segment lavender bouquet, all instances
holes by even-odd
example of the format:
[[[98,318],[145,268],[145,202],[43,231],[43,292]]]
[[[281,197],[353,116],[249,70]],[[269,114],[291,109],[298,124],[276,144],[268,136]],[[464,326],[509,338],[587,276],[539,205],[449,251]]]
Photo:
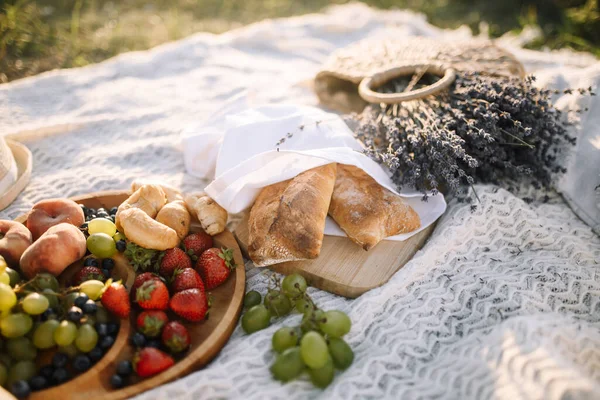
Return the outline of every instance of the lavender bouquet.
[[[411,187],[423,192],[425,201],[429,193],[441,190],[447,193],[460,193],[476,182],[501,184],[511,188],[527,179],[535,188],[551,188],[558,174],[565,172],[563,157],[566,148],[576,142],[570,134],[567,119],[552,103],[551,96],[560,92],[533,87],[534,78],[521,79],[483,75],[478,73],[462,73],[446,93],[400,104],[370,104],[362,113],[349,116],[357,137],[365,144],[367,154],[390,169],[394,183],[400,188]],[[387,83],[377,90],[384,93],[401,92],[408,86],[432,83],[435,77],[426,74],[409,80],[398,78]],[[582,94],[595,95],[591,88],[577,90]],[[565,93],[573,93],[569,88]]]

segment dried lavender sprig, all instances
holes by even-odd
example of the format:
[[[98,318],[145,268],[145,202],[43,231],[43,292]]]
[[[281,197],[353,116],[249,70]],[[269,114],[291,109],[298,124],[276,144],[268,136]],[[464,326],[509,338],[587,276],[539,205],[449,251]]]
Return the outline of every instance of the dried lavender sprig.
[[[460,75],[447,93],[397,105],[370,105],[359,115],[353,116],[356,127],[355,134],[367,147],[366,153],[389,168],[398,187],[413,187],[427,195],[427,190],[456,192],[465,186],[478,182],[503,183],[510,186],[528,176],[533,186],[551,188],[557,175],[565,172],[562,160],[564,149],[576,142],[569,132],[569,124],[564,115],[553,106],[551,98],[555,91],[533,87],[534,77],[525,79],[492,77],[474,73]],[[394,80],[383,86],[379,91],[392,92],[407,86],[407,81]],[[591,88],[576,90],[581,94],[596,95]],[[570,88],[562,93],[574,93]]]

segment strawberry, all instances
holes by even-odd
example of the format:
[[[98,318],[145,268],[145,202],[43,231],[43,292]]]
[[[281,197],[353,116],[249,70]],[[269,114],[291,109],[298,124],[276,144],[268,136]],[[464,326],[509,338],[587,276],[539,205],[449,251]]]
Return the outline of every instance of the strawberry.
[[[175,270],[178,269],[192,268],[192,264],[191,260],[185,252],[179,248],[173,248],[165,251],[162,260],[160,264],[159,273],[162,276],[166,278],[170,278]]]
[[[135,301],[135,297],[137,290],[141,285],[147,281],[152,280],[161,280],[161,278],[157,274],[150,272],[144,272],[143,274],[137,275],[132,285],[130,292],[132,300]]]
[[[209,306],[206,294],[203,290],[197,289],[187,289],[174,294],[169,303],[171,310],[179,316],[189,321],[199,321],[204,320],[208,312]]]
[[[147,337],[156,337],[160,335],[163,328],[168,321],[168,317],[164,311],[156,310],[148,310],[140,313],[137,318],[136,323],[137,329]]]
[[[199,274],[193,269],[189,268],[182,270],[178,269],[174,272],[172,281],[171,286],[171,290],[176,293],[184,290],[189,289],[195,288],[205,291],[204,284]]]
[[[195,261],[206,250],[213,246],[213,237],[203,231],[190,234],[183,240],[183,245],[184,249],[189,256]]]
[[[78,285],[85,281],[92,280],[98,280],[104,282],[106,278],[100,268],[92,266],[84,266],[76,273],[73,279],[73,285]]]
[[[136,291],[136,300],[139,306],[145,309],[162,310],[167,309],[169,301],[169,293],[165,284],[160,280],[150,280],[143,283]]]
[[[171,367],[175,363],[172,357],[165,353],[153,347],[147,347],[142,349],[134,356],[133,363],[134,369],[138,376],[143,378],[155,375]]]
[[[206,290],[211,290],[224,283],[227,278],[235,267],[235,262],[233,258],[233,249],[225,249],[211,248],[203,252],[196,265],[196,269],[200,274],[206,286]]]
[[[125,318],[129,316],[131,306],[130,305],[129,297],[126,289],[121,283],[121,281],[113,282],[109,279],[102,295],[101,300],[102,305],[111,313],[121,318]]]
[[[171,321],[166,324],[163,330],[162,335],[162,341],[165,346],[173,353],[177,353],[181,352],[185,350],[190,346],[191,340],[190,335],[187,330],[183,324],[177,321]]]

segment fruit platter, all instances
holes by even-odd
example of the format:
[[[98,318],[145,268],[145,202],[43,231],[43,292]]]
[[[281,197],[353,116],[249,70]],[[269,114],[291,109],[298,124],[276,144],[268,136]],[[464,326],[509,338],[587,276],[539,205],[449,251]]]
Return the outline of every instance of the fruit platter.
[[[170,186],[158,183],[134,182],[131,191],[102,192],[69,199],[50,199],[36,203],[30,212],[14,221],[0,221],[0,397],[37,399],[88,398],[120,399],[129,397],[185,375],[207,364],[227,342],[238,320],[243,304],[245,285],[244,261],[233,235],[226,229],[227,213],[204,194],[185,196]]]

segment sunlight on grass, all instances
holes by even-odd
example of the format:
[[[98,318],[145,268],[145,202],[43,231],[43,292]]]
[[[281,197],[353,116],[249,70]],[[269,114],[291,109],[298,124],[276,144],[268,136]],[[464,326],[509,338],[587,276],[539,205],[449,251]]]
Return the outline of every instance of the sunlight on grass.
[[[307,0],[303,1],[285,0],[168,0],[151,1],[138,0],[0,0],[0,83],[56,68],[76,67],[98,62],[125,51],[142,50],[201,31],[218,33],[266,18],[281,17],[319,11],[331,4],[343,3],[347,1]],[[600,15],[598,11],[598,0],[556,0],[549,2],[542,0],[507,0],[503,1],[467,0],[365,0],[367,4],[382,8],[408,8],[425,13],[430,21],[439,26],[452,28],[465,24],[477,32],[481,21],[487,21],[491,35],[495,36],[530,25],[539,25],[544,35],[531,46],[553,48],[570,47],[600,55]]]

